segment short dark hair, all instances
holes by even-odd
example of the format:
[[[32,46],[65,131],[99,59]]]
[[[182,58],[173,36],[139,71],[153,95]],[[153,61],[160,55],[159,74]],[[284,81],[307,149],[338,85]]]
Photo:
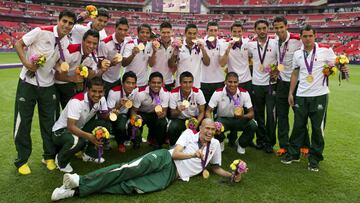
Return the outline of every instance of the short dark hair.
[[[170,22],[166,21],[165,21],[161,23],[160,26],[160,30],[164,28],[168,28],[172,29],[172,26]]]
[[[180,74],[180,84],[182,82],[185,77],[191,77],[192,79],[192,83],[194,80],[194,78],[191,72],[187,71],[186,71]]]
[[[135,73],[133,71],[129,71],[125,73],[124,74],[122,77],[122,82],[124,83],[125,82],[127,78],[134,78],[135,80],[136,81],[137,81],[137,77]]]
[[[269,22],[265,19],[260,19],[256,21],[254,25],[254,27],[255,29],[258,25],[259,24],[263,23],[264,24],[268,27],[269,27]]]
[[[97,17],[102,16],[109,18],[110,18],[110,13],[107,9],[103,8],[99,8],[98,10],[97,8],[98,15],[97,13]]]
[[[128,21],[127,18],[123,17],[119,18],[116,22],[116,26],[114,27],[117,28],[120,24],[123,25],[127,25],[129,27]]]
[[[153,78],[157,77],[161,78],[162,82],[163,80],[163,75],[159,72],[156,71],[156,72],[151,73],[149,77],[149,83]]]
[[[287,19],[283,16],[276,16],[273,20],[273,25],[277,22],[283,22],[286,26],[288,24]]]
[[[234,27],[241,27],[243,30],[243,26],[240,21],[236,21],[231,25],[231,29],[230,30],[232,31]]]
[[[101,77],[97,76],[96,76],[88,80],[87,81],[87,87],[88,89],[93,88],[91,87],[95,85],[100,86],[104,86],[104,83]]]
[[[210,26],[214,26],[219,27],[218,23],[215,21],[209,21],[206,28],[206,31],[208,31],[208,29]]]
[[[149,29],[150,34],[151,34],[152,30],[150,25],[145,23],[144,24],[140,24],[137,28],[137,32],[140,33],[141,29],[145,28]]]
[[[234,77],[238,79],[236,80],[239,80],[238,75],[236,72],[228,72],[226,75],[225,80],[228,80],[229,77]]]
[[[303,33],[303,31],[308,31],[312,30],[314,35],[316,32],[314,28],[309,24],[305,24],[300,30],[300,35],[304,34]]]
[[[85,41],[88,36],[92,36],[98,38],[98,42],[100,38],[99,33],[97,30],[94,29],[90,29],[84,33],[83,37],[83,41]]]
[[[72,18],[74,20],[74,24],[75,23],[77,19],[76,14],[72,11],[66,9],[62,11],[61,11],[59,15],[59,18],[58,19],[60,20],[65,16]]]
[[[189,29],[193,28],[198,29],[196,25],[191,23],[192,24],[187,24],[185,28],[185,34],[188,30]]]

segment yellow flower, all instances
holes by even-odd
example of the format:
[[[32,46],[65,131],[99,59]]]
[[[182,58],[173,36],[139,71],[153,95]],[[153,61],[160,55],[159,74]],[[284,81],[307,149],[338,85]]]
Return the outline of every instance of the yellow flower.
[[[224,126],[221,127],[221,132],[224,132]]]
[[[233,163],[234,164],[236,165],[239,164],[240,160],[234,160]]]
[[[142,122],[141,119],[138,119],[135,123],[136,128],[137,127],[141,127],[142,126]]]
[[[231,170],[235,171],[236,169],[236,165],[232,163],[230,166]]]
[[[344,64],[346,61],[347,60],[343,58],[339,58],[341,59],[339,60],[340,64]]]
[[[336,75],[337,69],[338,68],[334,67],[330,70],[332,70],[332,74],[330,75]]]

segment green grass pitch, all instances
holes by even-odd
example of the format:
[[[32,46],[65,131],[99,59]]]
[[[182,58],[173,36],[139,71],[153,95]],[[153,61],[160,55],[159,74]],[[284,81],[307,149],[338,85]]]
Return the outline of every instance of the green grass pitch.
[[[249,171],[243,178],[242,183],[233,185],[224,182],[223,178],[213,175],[206,181],[200,176],[191,178],[190,182],[177,181],[165,190],[151,194],[126,196],[110,195],[93,195],[86,198],[75,198],[66,200],[62,202],[139,202],[360,202],[360,178],[359,174],[360,164],[360,112],[359,108],[360,94],[360,66],[350,66],[350,82],[343,82],[340,87],[336,77],[331,79],[330,84],[331,89],[328,112],[328,116],[325,133],[325,149],[324,154],[325,160],[320,163],[320,172],[316,173],[307,171],[307,162],[303,157],[300,163],[285,165],[281,164],[279,158],[274,155],[270,155],[248,147],[245,155],[238,155],[235,149],[227,147],[223,154],[222,164],[225,169],[229,169],[229,165],[234,159],[241,158],[248,163]],[[13,128],[14,100],[20,69],[0,69],[0,90],[1,94],[0,113],[0,202],[50,202],[50,197],[54,188],[60,186],[62,182],[62,173],[58,171],[48,171],[45,166],[41,164],[42,145],[39,130],[37,111],[35,111],[31,133],[33,145],[33,151],[29,161],[33,173],[27,176],[22,176],[18,174],[13,163],[16,156],[15,147],[13,143]],[[102,165],[84,163],[77,159],[72,159],[72,165],[78,174],[84,174],[98,168],[111,164],[129,160],[150,150],[144,143],[139,151],[129,150],[124,154],[118,154],[115,149],[105,154],[106,162]],[[0,53],[0,63],[14,63],[19,61],[15,53]]]

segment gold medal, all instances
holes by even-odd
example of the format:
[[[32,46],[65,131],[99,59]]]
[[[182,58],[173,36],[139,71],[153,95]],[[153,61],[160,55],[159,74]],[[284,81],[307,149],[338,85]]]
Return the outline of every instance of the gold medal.
[[[195,45],[196,43],[197,45],[198,41],[197,39],[193,39],[192,41]]]
[[[215,39],[215,37],[211,36],[209,38],[208,36],[208,41],[211,42],[213,42]]]
[[[278,64],[278,65],[277,69],[281,72],[284,71],[285,67],[283,64]]]
[[[118,63],[120,63],[121,62],[123,58],[121,54],[117,53],[114,57],[113,60],[117,62]]]
[[[244,112],[244,109],[243,108],[238,106],[239,107],[235,107],[234,111],[234,115],[237,116],[242,116]]]
[[[240,41],[240,38],[238,37],[234,37],[232,38],[234,42],[236,42]]]
[[[313,76],[309,74],[306,78],[307,82],[312,83],[313,81]]]
[[[139,43],[138,46],[137,46],[140,51],[143,51],[145,49],[145,45],[143,43]]]
[[[206,169],[204,169],[202,173],[204,179],[208,179],[210,175],[209,171]]]
[[[124,105],[127,109],[130,109],[133,105],[132,101],[131,100],[127,100]]]
[[[190,104],[188,100],[184,100],[183,99],[182,104],[185,108],[188,108]]]
[[[109,115],[109,119],[112,121],[116,121],[117,119],[117,115],[113,112],[112,111]]]
[[[264,65],[262,64],[260,64],[259,69],[260,72],[264,72]]]
[[[68,72],[69,70],[69,64],[66,62],[62,62],[60,66],[61,73],[62,72]]]
[[[155,112],[157,113],[161,113],[162,112],[162,108],[161,105],[156,105],[155,108]]]

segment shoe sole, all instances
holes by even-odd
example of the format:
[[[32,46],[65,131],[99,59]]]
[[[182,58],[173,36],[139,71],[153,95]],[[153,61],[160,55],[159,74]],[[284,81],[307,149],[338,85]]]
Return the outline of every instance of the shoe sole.
[[[63,180],[63,185],[64,185],[66,189],[72,189],[78,187],[78,185],[72,180],[71,175],[72,174],[67,174],[69,173],[65,174],[64,173]]]
[[[319,169],[315,168],[308,167],[308,170],[314,172],[319,172]]]
[[[281,160],[281,163],[288,165],[292,163],[293,162],[299,163],[300,161],[300,159],[296,160],[286,161]]]
[[[57,167],[56,163],[54,168],[49,168],[47,165],[46,161],[43,159],[40,161],[46,166],[49,171],[55,170]]]
[[[57,191],[61,189],[60,188],[56,188],[53,192],[51,198],[52,201],[57,201],[61,199],[57,198],[57,195],[55,195],[59,192]]]

